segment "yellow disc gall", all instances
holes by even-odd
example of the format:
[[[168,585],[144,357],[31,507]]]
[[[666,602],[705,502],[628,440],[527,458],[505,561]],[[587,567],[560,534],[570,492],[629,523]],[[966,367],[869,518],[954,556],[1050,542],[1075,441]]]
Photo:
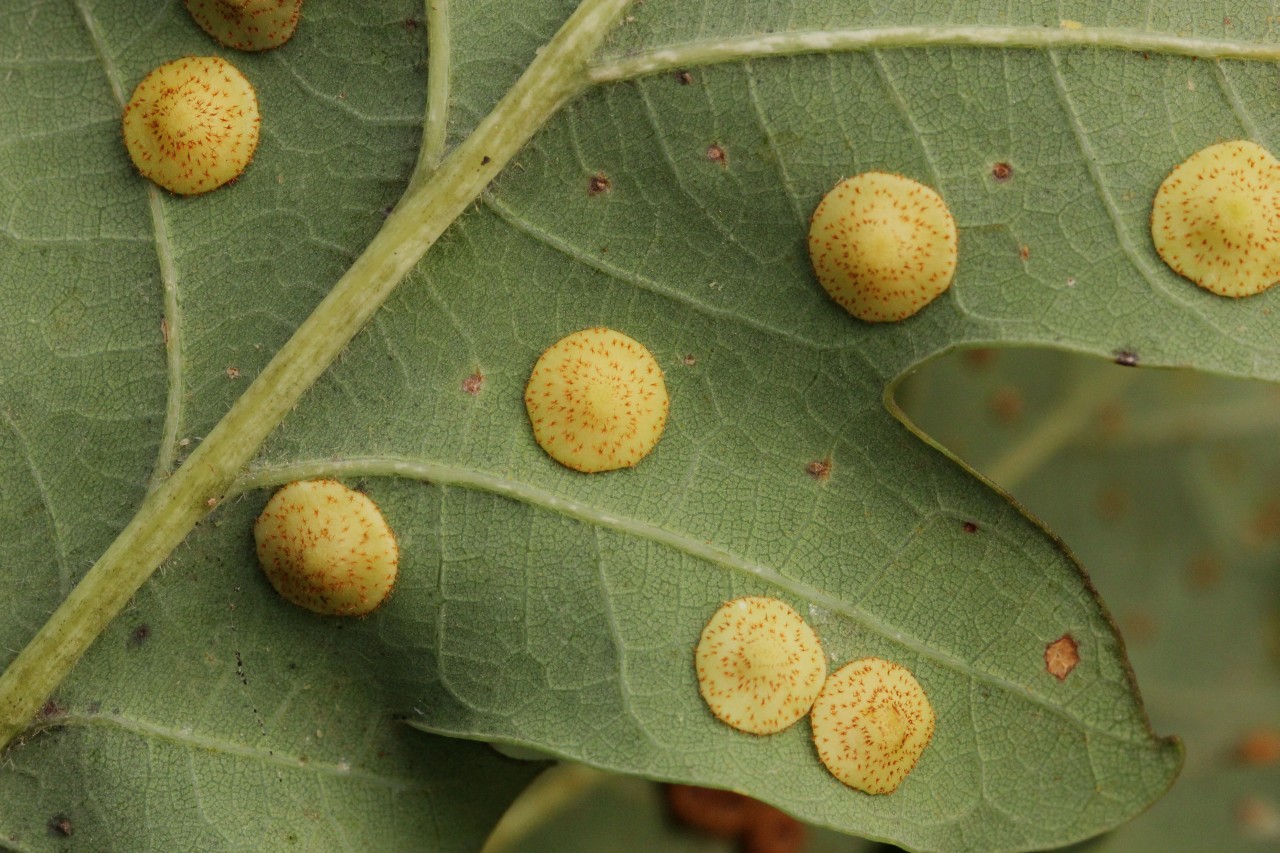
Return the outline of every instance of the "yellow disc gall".
[[[376,505],[367,496],[330,479],[289,483],[272,496],[253,527],[259,561],[270,583],[286,600],[312,611],[327,615],[364,615],[376,609],[392,590],[398,572],[398,547],[393,534]]]
[[[297,28],[303,0],[184,0],[187,10],[202,29],[224,46],[244,51],[261,51],[280,46],[289,40]]]
[[[957,263],[957,232],[955,222],[942,198],[934,190],[902,175],[869,171],[840,182],[824,196],[812,215],[808,239],[809,254],[817,279],[832,298],[854,316],[868,322],[899,321],[913,315],[950,287]]]
[[[817,635],[795,610],[781,600],[765,597],[744,597],[730,601],[717,610],[704,629],[695,653],[695,666],[701,694],[715,716],[735,729],[756,734],[772,734],[786,729],[809,711],[826,677],[825,659]]]
[[[913,768],[934,733],[935,715],[923,688],[905,667],[879,658],[864,658],[845,665],[830,676],[813,706],[811,720],[813,739],[821,761],[836,778],[847,785],[870,794],[893,793]]]
[[[256,96],[250,82],[233,66],[219,57],[189,57],[164,64],[147,75],[137,86],[123,113],[123,137],[130,157],[141,174],[174,193],[186,195],[202,193],[217,188],[239,176],[251,160],[258,143],[260,118]]]
[[[1172,170],[1155,195],[1151,219],[1152,240],[1159,255],[1171,269],[1212,293],[1235,298],[1258,294],[1280,280],[1280,163],[1267,150],[1252,142],[1239,140],[1212,145],[1197,152]]]
[[[566,336],[548,348],[536,362],[526,388],[525,403],[536,441],[555,461],[575,470],[591,473],[633,466],[652,450],[664,431],[669,401],[662,371],[653,355],[641,344],[626,335],[608,328],[591,328]]]

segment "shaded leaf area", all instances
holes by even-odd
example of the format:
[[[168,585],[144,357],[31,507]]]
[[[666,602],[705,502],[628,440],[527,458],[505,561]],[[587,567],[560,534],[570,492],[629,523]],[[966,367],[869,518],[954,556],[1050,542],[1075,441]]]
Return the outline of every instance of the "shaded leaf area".
[[[1067,538],[1088,568],[1121,628],[1155,726],[1184,736],[1187,752],[1186,768],[1169,794],[1144,815],[1081,849],[1115,851],[1271,850],[1280,838],[1280,658],[1275,640],[1280,634],[1280,495],[1280,456],[1275,439],[1280,423],[1280,399],[1274,387],[1179,372],[1134,371],[1050,352],[970,351],[932,363],[900,389],[899,400],[916,423],[984,473],[1007,479],[1015,497]]]

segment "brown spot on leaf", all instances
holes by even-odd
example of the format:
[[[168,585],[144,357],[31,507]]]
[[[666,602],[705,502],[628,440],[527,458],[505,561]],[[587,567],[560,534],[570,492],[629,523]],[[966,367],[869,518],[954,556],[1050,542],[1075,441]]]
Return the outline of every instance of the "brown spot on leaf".
[[[1117,487],[1105,488],[1099,495],[1096,504],[1098,514],[1102,520],[1110,522],[1119,522],[1127,516],[1130,508],[1130,498],[1126,491]]]
[[[706,157],[709,162],[722,166],[727,166],[727,153],[718,143],[713,143],[706,149]]]
[[[143,645],[149,638],[152,630],[148,624],[144,623],[134,628],[130,635],[129,644],[136,647]]]
[[[1246,796],[1237,803],[1236,817],[1241,833],[1247,837],[1265,840],[1280,838],[1280,812],[1273,803],[1256,796]]]
[[[462,383],[462,390],[469,395],[475,396],[479,394],[485,381],[484,375],[478,370],[465,378]]]
[[[1255,514],[1251,520],[1249,532],[1255,540],[1263,541],[1275,539],[1280,536],[1280,497],[1273,497],[1266,502]]]
[[[994,180],[999,183],[1004,183],[1010,180],[1013,175],[1013,170],[1011,165],[1006,162],[1003,161],[993,164],[991,173]]]
[[[241,372],[236,366],[228,366],[225,371],[227,377],[234,380],[240,378]]]
[[[693,83],[693,75],[687,70],[677,70],[674,75],[677,82],[681,85],[687,86]]]
[[[1150,641],[1154,636],[1156,629],[1156,624],[1153,618],[1147,611],[1140,609],[1135,609],[1126,613],[1121,621],[1123,633],[1126,640],[1131,646],[1141,645]]]
[[[1280,728],[1274,727],[1261,727],[1246,734],[1237,745],[1235,752],[1238,762],[1252,766],[1262,766],[1275,764],[1280,761]]]
[[[603,173],[596,173],[590,177],[588,184],[588,189],[589,195],[596,196],[609,191],[612,186],[610,179]]]
[[[695,365],[697,360],[695,356],[691,352],[683,357],[682,362],[685,366],[691,366]]]
[[[45,721],[59,718],[67,714],[67,709],[54,699],[48,699],[42,706],[38,713],[40,720]]]
[[[1214,454],[1211,458],[1210,463],[1216,476],[1225,480],[1234,481],[1239,479],[1240,475],[1244,472],[1246,460],[1244,454],[1234,449],[1224,449]]]
[[[1192,588],[1199,591],[1205,591],[1216,585],[1220,580],[1224,570],[1223,561],[1211,554],[1201,554],[1192,558],[1187,567],[1187,575],[1188,581]]]
[[[1022,417],[1024,409],[1024,401],[1020,392],[1012,386],[1004,386],[993,392],[988,402],[988,408],[995,419],[1002,424],[1009,425],[1017,422]]]
[[[968,534],[973,534],[979,531],[979,527],[974,521],[965,521],[962,526],[963,531]]]
[[[1127,412],[1122,405],[1113,401],[1101,405],[1098,409],[1096,415],[1097,430],[1106,438],[1114,439],[1125,431],[1127,424]]]
[[[1139,357],[1137,353],[1129,350],[1120,350],[1115,353],[1115,363],[1121,366],[1134,367],[1139,364]]]
[[[1070,634],[1066,634],[1046,646],[1044,653],[1045,664],[1048,672],[1060,681],[1064,681],[1079,663],[1078,644]]]
[[[48,825],[50,834],[61,837],[68,838],[73,835],[73,826],[71,820],[66,815],[58,814],[50,818]]]
[[[964,351],[963,358],[966,365],[977,369],[983,369],[988,367],[993,363],[996,358],[997,354],[996,350],[989,348],[978,348]]]
[[[1030,247],[1026,244],[1021,244],[1019,247],[1019,257],[1022,262],[1027,262],[1030,257]]]
[[[828,457],[822,460],[816,460],[809,463],[806,467],[806,473],[814,479],[820,482],[826,481],[829,477],[832,469],[832,460]]]

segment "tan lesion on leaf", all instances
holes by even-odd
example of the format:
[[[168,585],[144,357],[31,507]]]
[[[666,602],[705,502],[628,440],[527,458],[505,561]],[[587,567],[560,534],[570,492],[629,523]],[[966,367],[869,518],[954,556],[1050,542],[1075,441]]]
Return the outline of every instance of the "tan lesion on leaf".
[[[1199,591],[1206,591],[1217,585],[1220,580],[1224,570],[1223,562],[1214,554],[1202,553],[1191,559],[1187,567],[1187,573],[1188,581],[1192,588]]]
[[[1010,425],[1017,423],[1023,416],[1025,405],[1024,398],[1019,390],[1012,386],[1004,386],[993,392],[988,402],[988,407],[993,417],[1001,424]]]
[[[809,463],[806,467],[806,472],[810,477],[819,482],[824,482],[830,477],[832,469],[832,461],[830,457],[819,460],[815,460]]]
[[[1266,766],[1280,763],[1280,726],[1263,726],[1246,733],[1236,745],[1235,756],[1240,763],[1251,766]]]
[[[1077,641],[1069,634],[1065,634],[1045,647],[1044,658],[1047,671],[1060,681],[1064,681],[1076,667],[1080,660]]]

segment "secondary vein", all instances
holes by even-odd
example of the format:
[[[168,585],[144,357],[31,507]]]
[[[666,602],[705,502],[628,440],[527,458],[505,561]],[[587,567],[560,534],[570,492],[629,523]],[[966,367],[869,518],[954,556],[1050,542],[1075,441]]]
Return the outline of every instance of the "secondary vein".
[[[591,82],[610,83],[684,68],[768,57],[814,53],[936,46],[968,46],[1002,48],[1051,48],[1088,47],[1206,58],[1270,61],[1280,60],[1280,45],[1182,36],[1123,28],[1099,27],[1066,28],[1038,26],[955,26],[921,25],[838,30],[813,30],[702,41],[651,50],[597,63],[588,70]]]

